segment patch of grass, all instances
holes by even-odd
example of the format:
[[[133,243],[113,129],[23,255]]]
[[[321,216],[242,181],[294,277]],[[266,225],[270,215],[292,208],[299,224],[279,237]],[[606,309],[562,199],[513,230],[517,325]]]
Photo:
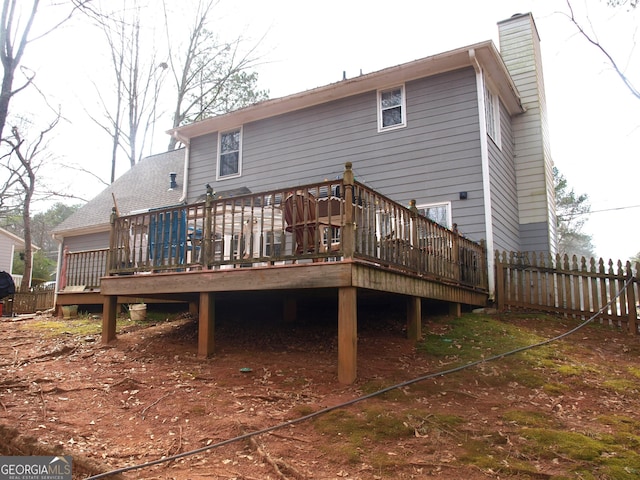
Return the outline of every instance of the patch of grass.
[[[616,431],[623,432],[640,432],[640,421],[630,417],[622,415],[610,414],[612,415],[607,415],[599,416],[598,421],[603,424],[615,427]]]
[[[639,478],[640,472],[640,455],[637,450],[640,438],[630,432],[612,435],[593,433],[583,433],[536,428],[524,429],[520,432],[521,436],[533,442],[528,448],[531,453],[547,458],[553,458],[557,455],[564,456],[576,461],[590,462],[588,466],[579,466],[574,470],[581,475],[586,472],[597,473],[594,477],[583,476],[579,478],[614,478],[618,480],[630,480]],[[613,417],[607,417],[609,421],[625,423],[625,428],[638,428],[637,422],[633,420]]]
[[[524,437],[534,442],[531,448],[532,452],[544,458],[554,458],[559,455],[565,456],[575,460],[580,460],[594,462],[598,460],[602,454],[607,451],[607,445],[603,442],[595,438],[576,432],[555,430],[553,429],[532,428],[528,429],[524,429],[519,433]]]
[[[450,323],[448,331],[442,334],[428,334],[418,345],[418,350],[436,357],[442,357],[462,363],[467,363],[506,353],[521,347],[538,343],[545,339],[515,325],[504,322],[492,317],[473,314],[468,314],[456,319]],[[553,354],[551,349],[546,346],[537,349],[528,351],[527,355],[534,359],[539,357],[543,358]]]
[[[608,390],[618,393],[622,394],[627,393],[637,393],[639,388],[637,382],[631,380],[623,379],[610,379],[606,380],[602,383],[602,387]]]
[[[488,441],[485,439],[472,439],[465,442],[463,446],[466,453],[460,456],[460,459],[463,463],[473,465],[481,469],[485,469],[496,470],[502,467],[501,459],[496,457],[492,448]]]
[[[457,427],[464,423],[465,419],[457,415],[433,413],[427,414],[423,411],[414,410],[406,413],[406,419],[403,423],[414,431],[417,436],[424,436],[436,433],[457,436]]]
[[[52,317],[38,321],[27,323],[23,328],[36,331],[41,332],[48,337],[54,337],[64,335],[76,335],[80,336],[87,335],[96,335],[101,333],[101,320],[92,317],[88,315],[80,315],[74,319],[65,319]]]
[[[559,396],[565,394],[572,389],[568,386],[560,383],[550,382],[552,383],[547,383],[542,386],[543,391],[548,394],[554,396]]]
[[[566,376],[581,377],[588,373],[599,373],[598,369],[590,365],[569,363],[565,363],[551,368],[562,375]]]
[[[640,379],[640,367],[629,366],[627,369],[628,372],[635,377]]]
[[[557,423],[554,418],[545,413],[536,411],[514,410],[503,413],[502,417],[504,421],[516,424],[517,426],[535,428],[541,428],[555,426]]]
[[[41,332],[48,337],[55,337],[65,335],[79,336],[96,335],[100,335],[102,330],[102,320],[91,314],[80,312],[77,318],[68,319],[64,319],[60,317],[48,317],[44,319],[26,323],[23,328]],[[156,313],[149,316],[144,321],[132,321],[127,316],[121,315],[117,317],[116,330],[119,331],[124,328],[149,326],[149,325],[171,320],[171,317],[163,313]]]
[[[314,422],[315,428],[325,435],[332,437],[324,446],[331,454],[338,455],[353,463],[360,461],[364,451],[363,447],[368,444],[406,437],[413,435],[414,431],[408,424],[389,411],[378,407],[364,409],[360,412],[354,413],[344,410],[337,410],[317,418]]]

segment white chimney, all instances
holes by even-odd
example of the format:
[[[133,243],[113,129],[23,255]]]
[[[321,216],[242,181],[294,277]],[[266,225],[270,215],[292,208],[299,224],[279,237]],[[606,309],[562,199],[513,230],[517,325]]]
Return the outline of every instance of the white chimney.
[[[522,103],[526,110],[524,114],[514,117],[513,126],[515,149],[515,159],[520,225],[521,251],[557,252],[555,201],[553,173],[553,162],[551,157],[548,132],[547,113],[539,35],[532,15],[528,13],[515,15],[508,19],[498,23],[501,55],[521,96]]]

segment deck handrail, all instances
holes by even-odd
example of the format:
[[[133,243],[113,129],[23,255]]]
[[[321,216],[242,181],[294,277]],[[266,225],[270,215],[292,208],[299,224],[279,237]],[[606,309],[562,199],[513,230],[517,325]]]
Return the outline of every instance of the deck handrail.
[[[154,272],[267,266],[308,261],[337,261],[354,258],[411,274],[481,289],[487,289],[486,252],[483,245],[465,238],[456,231],[448,229],[419,214],[413,200],[408,208],[354,180],[351,165],[347,164],[343,178],[263,192],[227,197],[220,196],[209,187],[203,200],[195,203],[164,208],[123,216],[112,213],[112,225],[107,274],[114,275]]]
[[[78,251],[72,252],[65,248],[63,256],[60,279],[58,289],[62,291],[67,286],[83,286],[89,289],[94,289],[99,288],[100,278],[106,274],[107,270],[107,261],[110,250],[109,248]]]

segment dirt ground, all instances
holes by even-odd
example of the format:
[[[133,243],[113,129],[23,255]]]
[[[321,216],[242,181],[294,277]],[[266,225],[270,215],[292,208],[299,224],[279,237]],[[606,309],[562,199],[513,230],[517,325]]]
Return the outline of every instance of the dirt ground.
[[[205,362],[196,358],[197,323],[186,315],[146,326],[120,329],[116,342],[103,346],[98,335],[78,335],[71,331],[51,336],[32,327],[46,317],[0,320],[0,436],[4,438],[0,453],[16,455],[57,453],[74,456],[74,478],[86,477],[214,445],[231,438],[273,426],[410,379],[449,368],[448,360],[423,354],[405,336],[402,318],[361,320],[358,345],[358,380],[351,386],[337,383],[337,331],[332,322],[302,321],[294,325],[220,322],[216,326],[216,354]],[[598,416],[618,414],[638,419],[640,403],[638,390],[627,395],[616,389],[599,388],[599,372],[589,370],[572,388],[560,394],[523,384],[508,374],[508,362],[500,361],[408,386],[313,419],[160,464],[123,473],[121,478],[170,479],[384,479],[437,478],[470,480],[492,478],[584,478],[570,473],[578,462],[564,455],[526,454],[519,426],[504,419],[507,411],[538,412],[561,423],[562,428],[578,432],[591,431]],[[565,340],[573,365],[599,364],[613,376],[639,368],[640,339],[612,329],[592,329]],[[358,436],[341,430],[347,421],[373,417],[395,419],[401,431]],[[575,322],[542,322],[531,315],[504,319],[544,337],[552,337],[573,326]],[[503,469],[474,459],[469,442],[490,440]],[[446,333],[455,319],[443,317],[424,320],[423,333]],[[446,416],[455,416],[462,421],[445,425]],[[529,469],[515,468],[515,462],[527,462]],[[566,383],[567,376],[555,379],[555,384]]]

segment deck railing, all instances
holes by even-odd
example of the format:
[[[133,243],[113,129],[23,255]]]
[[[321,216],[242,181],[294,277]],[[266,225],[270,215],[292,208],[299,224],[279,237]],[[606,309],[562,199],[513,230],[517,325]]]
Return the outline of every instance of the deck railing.
[[[83,286],[89,289],[94,289],[99,288],[100,278],[105,275],[107,268],[107,263],[109,248],[104,249],[90,250],[85,251],[71,252],[66,248],[64,252],[61,273],[61,278],[58,287],[60,291],[64,290],[67,285],[72,286]]]
[[[112,274],[267,266],[308,261],[336,261],[353,258],[374,263],[382,268],[397,269],[409,273],[486,289],[486,254],[482,245],[475,243],[419,214],[413,202],[410,208],[401,205],[354,180],[349,165],[342,179],[226,198],[222,198],[209,189],[204,201],[125,216],[112,215],[112,230],[108,273]]]

